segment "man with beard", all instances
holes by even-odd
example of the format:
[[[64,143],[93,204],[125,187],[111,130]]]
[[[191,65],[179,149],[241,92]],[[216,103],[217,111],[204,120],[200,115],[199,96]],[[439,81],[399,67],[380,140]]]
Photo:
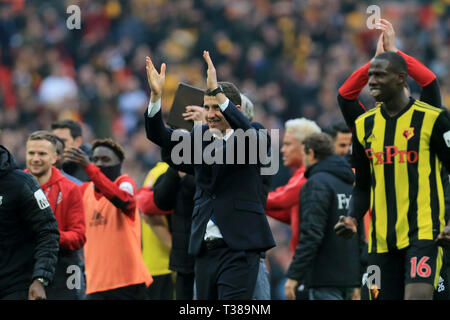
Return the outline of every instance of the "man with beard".
[[[81,148],[85,152],[89,154],[90,152],[90,147],[83,144],[82,131],[82,126],[77,122],[70,119],[57,121],[52,123],[51,127],[52,133],[58,137],[63,141],[66,148],[74,147]],[[74,163],[68,162],[70,161],[65,161],[62,168],[64,172],[84,182],[89,180],[88,175],[78,166]]]

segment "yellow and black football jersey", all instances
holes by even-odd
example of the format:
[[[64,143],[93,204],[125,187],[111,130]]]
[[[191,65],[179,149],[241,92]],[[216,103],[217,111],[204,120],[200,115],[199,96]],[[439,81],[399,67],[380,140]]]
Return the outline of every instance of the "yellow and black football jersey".
[[[450,121],[445,111],[411,98],[410,103],[397,115],[390,117],[383,108],[379,106],[361,115],[355,122],[353,150],[353,158],[357,176],[354,197],[370,191],[370,208],[372,217],[369,233],[369,252],[380,253],[406,248],[416,240],[433,240],[445,228],[444,213],[444,194],[440,172],[443,163],[449,169],[450,159]],[[364,214],[363,209],[355,206],[350,214],[358,218]]]

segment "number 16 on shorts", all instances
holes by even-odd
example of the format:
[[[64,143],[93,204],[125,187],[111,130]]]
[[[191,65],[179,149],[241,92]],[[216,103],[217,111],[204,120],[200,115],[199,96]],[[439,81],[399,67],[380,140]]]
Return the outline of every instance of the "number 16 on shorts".
[[[432,271],[431,267],[427,263],[427,262],[430,258],[427,256],[422,256],[418,263],[418,258],[413,256],[410,260],[410,276],[412,279],[417,277],[418,276],[423,278],[427,278],[431,275]]]

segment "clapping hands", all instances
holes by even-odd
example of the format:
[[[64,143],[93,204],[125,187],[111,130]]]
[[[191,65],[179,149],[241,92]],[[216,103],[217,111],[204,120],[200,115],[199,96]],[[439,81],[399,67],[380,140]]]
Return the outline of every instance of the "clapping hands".
[[[162,63],[161,67],[161,71],[158,73],[151,60],[147,55],[146,60],[146,70],[148,82],[151,89],[151,101],[154,102],[158,101],[162,95],[162,90],[164,86],[165,82],[165,78],[166,64]]]
[[[384,52],[397,52],[398,50],[395,45],[395,33],[394,29],[392,25],[388,20],[384,19],[380,19],[380,22],[376,24],[377,29],[382,30],[382,34],[380,36],[381,41],[383,45],[383,48]],[[378,44],[377,46],[377,55],[378,53]]]

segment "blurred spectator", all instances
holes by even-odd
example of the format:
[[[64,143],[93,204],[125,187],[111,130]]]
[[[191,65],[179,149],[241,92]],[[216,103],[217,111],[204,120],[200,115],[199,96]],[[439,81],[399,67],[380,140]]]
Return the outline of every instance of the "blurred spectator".
[[[329,127],[324,129],[324,132],[330,135],[333,140],[334,149],[334,153],[344,156],[348,154],[352,141],[352,134],[350,130],[344,121],[341,121],[332,123]]]
[[[65,147],[70,148],[72,147],[81,148],[88,153],[90,152],[90,147],[85,145],[83,147],[82,129],[80,124],[72,120],[61,120],[51,124],[52,133],[62,140],[64,143]],[[77,164],[66,161],[63,164],[63,170],[70,175],[84,182],[89,180],[88,176]]]

